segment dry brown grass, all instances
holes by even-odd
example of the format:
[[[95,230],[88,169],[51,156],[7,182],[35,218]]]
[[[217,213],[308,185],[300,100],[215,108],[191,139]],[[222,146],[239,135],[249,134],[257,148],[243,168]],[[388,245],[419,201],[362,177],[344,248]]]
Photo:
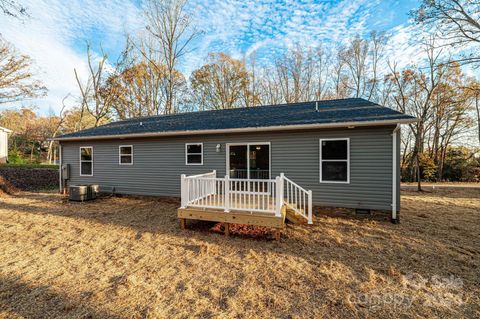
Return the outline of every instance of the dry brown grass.
[[[176,214],[177,202],[150,198],[108,198],[86,203],[68,203],[57,194],[27,193],[0,198],[0,318],[92,318],[100,317],[125,318],[210,317],[233,318],[270,317],[292,318],[307,317],[480,317],[480,190],[441,190],[431,193],[403,192],[402,224],[393,226],[382,213],[366,218],[356,217],[345,211],[328,209],[316,214],[313,226],[288,226],[280,243],[265,237],[255,239],[236,236],[226,238],[210,229],[213,225],[206,223],[190,224],[187,231],[179,230]]]

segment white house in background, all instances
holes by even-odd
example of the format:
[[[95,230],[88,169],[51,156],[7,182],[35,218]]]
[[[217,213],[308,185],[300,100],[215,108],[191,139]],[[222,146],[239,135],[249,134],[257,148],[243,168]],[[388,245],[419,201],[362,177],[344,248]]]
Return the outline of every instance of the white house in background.
[[[8,134],[12,132],[11,130],[1,127],[0,128],[0,163],[5,163],[7,162],[8,154]]]

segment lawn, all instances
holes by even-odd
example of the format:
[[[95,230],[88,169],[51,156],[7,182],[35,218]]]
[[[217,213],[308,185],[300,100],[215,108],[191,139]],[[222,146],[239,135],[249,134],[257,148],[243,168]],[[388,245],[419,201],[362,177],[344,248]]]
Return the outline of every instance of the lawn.
[[[356,217],[346,210],[322,209],[316,211],[313,225],[288,225],[279,242],[272,240],[271,234],[256,231],[250,236],[243,231],[227,238],[208,223],[190,223],[188,230],[181,231],[176,216],[177,201],[151,198],[113,197],[86,203],[68,203],[60,195],[49,193],[25,193],[0,197],[0,318],[158,318],[217,317],[226,318],[279,317],[283,318],[316,317],[480,317],[480,189],[437,189],[431,192],[417,193],[409,189],[402,194],[401,224],[393,225],[380,213],[367,217]]]

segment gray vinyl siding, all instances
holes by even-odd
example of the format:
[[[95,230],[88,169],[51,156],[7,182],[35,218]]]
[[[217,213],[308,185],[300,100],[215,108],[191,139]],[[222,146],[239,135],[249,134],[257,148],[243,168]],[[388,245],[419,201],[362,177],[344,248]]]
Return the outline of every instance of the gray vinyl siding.
[[[306,189],[312,190],[314,205],[387,210],[391,210],[392,196],[392,136],[393,126],[365,128],[339,129],[235,134],[184,136],[158,138],[124,139],[74,142],[62,142],[63,150],[63,162],[71,165],[69,184],[98,184],[102,187],[115,187],[116,193],[167,196],[180,196],[180,174],[197,174],[217,170],[217,176],[226,176],[226,143],[257,142],[271,142],[271,174],[273,178],[283,172],[289,178]],[[350,184],[319,183],[319,142],[320,138],[350,138]],[[79,146],[93,146],[94,172],[92,177],[79,177]],[[185,164],[185,143],[203,143],[203,165],[189,166]],[[118,165],[118,145],[133,145],[134,155],[134,165]],[[221,152],[216,152],[216,144],[221,144]]]
[[[397,175],[396,180],[396,195],[397,201],[396,199],[397,205],[397,211],[400,211],[401,203],[400,191],[401,183],[401,176],[400,163],[401,137],[401,129],[399,129],[397,133],[397,143],[396,141],[397,149],[397,153],[396,151],[397,156],[397,160],[396,175]]]

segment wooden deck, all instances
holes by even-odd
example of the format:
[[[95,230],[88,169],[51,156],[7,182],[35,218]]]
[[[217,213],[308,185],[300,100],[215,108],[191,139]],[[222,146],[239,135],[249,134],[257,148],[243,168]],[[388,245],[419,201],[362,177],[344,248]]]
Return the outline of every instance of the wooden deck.
[[[275,202],[275,198],[266,193],[255,194],[255,193],[248,194],[232,192],[230,195],[229,210],[234,211],[242,211],[253,212],[257,211],[262,212],[270,210],[273,214],[275,210],[276,203]],[[191,204],[190,206],[198,208],[216,208],[225,206],[225,198],[223,194],[212,194],[205,197],[196,201],[194,205]]]
[[[185,228],[187,219],[221,222],[225,224],[225,231],[227,235],[230,223],[270,227],[275,228],[276,239],[280,237],[280,229],[284,228],[286,218],[295,223],[307,222],[311,223],[311,205],[312,193],[297,185],[282,174],[274,179],[232,179],[227,176],[220,178],[216,177],[216,171],[203,174],[188,176],[181,174],[181,206],[178,210],[178,216],[182,228]]]
[[[208,221],[221,222],[225,224],[225,233],[228,234],[228,227],[229,223],[269,227],[276,229],[275,235],[278,240],[280,235],[279,231],[285,227],[285,220],[286,210],[285,205],[281,211],[281,216],[277,216],[273,213],[260,212],[255,210],[264,209],[268,207],[275,208],[275,198],[267,196],[258,196],[253,194],[247,195],[238,194],[236,197],[233,193],[230,201],[230,211],[226,212],[222,209],[207,207],[187,207],[178,209],[178,216],[182,228],[186,228],[186,220],[203,220]],[[224,203],[223,195],[209,195],[201,201],[202,205],[208,206],[211,203]],[[246,200],[246,197],[250,197],[250,200]]]

